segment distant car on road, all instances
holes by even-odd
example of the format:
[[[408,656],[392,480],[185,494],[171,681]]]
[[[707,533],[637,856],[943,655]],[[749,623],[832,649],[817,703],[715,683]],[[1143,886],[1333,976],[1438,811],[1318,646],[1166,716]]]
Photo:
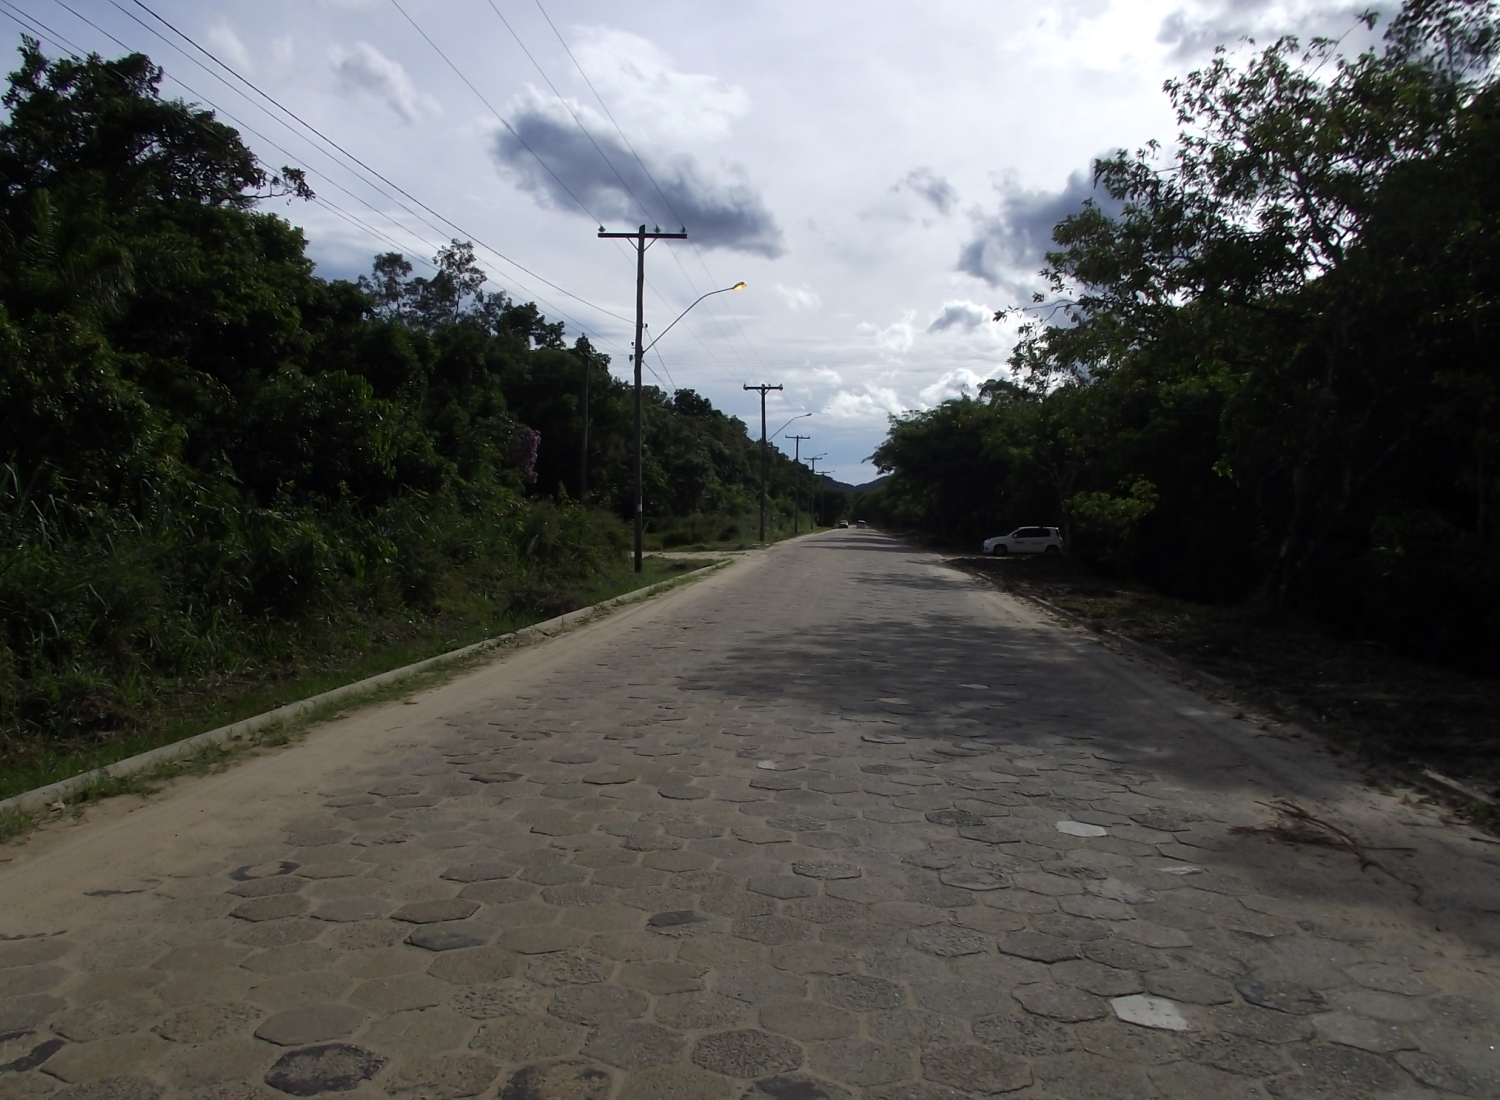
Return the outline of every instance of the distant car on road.
[[[866,521],[861,519],[856,521],[856,527],[861,529],[866,528],[868,525]]]
[[[1003,555],[1014,553],[1040,553],[1050,555],[1060,554],[1063,549],[1063,540],[1059,529],[1051,527],[1022,527],[1006,535],[998,536],[985,540],[982,545],[984,554]]]
[[[847,520],[839,520],[837,523],[837,529],[845,529],[849,528],[850,524]]]

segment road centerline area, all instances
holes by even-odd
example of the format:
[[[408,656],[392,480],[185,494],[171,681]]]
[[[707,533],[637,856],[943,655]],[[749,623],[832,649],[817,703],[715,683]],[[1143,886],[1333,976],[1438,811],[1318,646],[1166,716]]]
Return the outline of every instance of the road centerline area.
[[[1500,1097],[1499,850],[1399,799],[1372,791],[1309,744],[1270,740],[1202,699],[942,565],[938,557],[872,531],[837,531],[781,545],[671,594],[490,665],[417,697],[331,723],[301,745],[29,840],[0,869],[0,1100],[246,1100],[325,1095],[521,1100],[645,1098],[948,1100],[963,1097]]]

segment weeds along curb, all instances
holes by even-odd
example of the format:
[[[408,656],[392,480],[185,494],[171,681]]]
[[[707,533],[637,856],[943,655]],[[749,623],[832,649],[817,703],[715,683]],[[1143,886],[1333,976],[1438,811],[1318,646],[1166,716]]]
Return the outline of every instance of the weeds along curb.
[[[107,793],[121,780],[200,753],[228,742],[287,727],[318,712],[363,697],[444,666],[496,650],[532,644],[592,620],[620,606],[643,600],[729,565],[732,558],[600,602],[539,623],[392,670],[107,765],[0,801],[0,817],[27,815],[64,803],[70,795],[85,791]]]

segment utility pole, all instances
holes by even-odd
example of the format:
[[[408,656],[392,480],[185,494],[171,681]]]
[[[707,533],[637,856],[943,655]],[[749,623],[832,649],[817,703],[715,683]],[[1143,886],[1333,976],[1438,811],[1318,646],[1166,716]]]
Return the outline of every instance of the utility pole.
[[[587,489],[588,447],[589,412],[589,356],[581,356],[583,372],[582,387],[582,423],[579,482],[579,502],[583,502]]]
[[[643,332],[644,260],[648,240],[667,239],[686,239],[687,232],[663,233],[658,228],[650,233],[643,223],[635,233],[609,232],[600,227],[598,237],[602,239],[626,238],[636,241],[638,256],[636,299],[634,386],[635,449],[634,460],[635,503],[634,528],[634,571],[639,574],[642,570],[643,516],[642,473],[642,375],[644,352]]]
[[[813,481],[810,496],[810,521],[815,527],[821,518],[821,513],[818,508],[817,500],[819,485],[816,468],[816,463],[827,455],[810,456],[810,465]]]
[[[768,444],[766,433],[765,397],[768,391],[782,391],[784,386],[767,384],[755,385],[744,384],[744,391],[757,390],[760,395],[762,429],[761,446],[760,511],[759,540],[763,545],[766,541],[767,479]]]
[[[794,477],[793,487],[794,505],[794,537],[800,533],[800,441],[809,440],[813,437],[798,435],[794,435],[788,438],[794,441],[794,464],[799,472]]]

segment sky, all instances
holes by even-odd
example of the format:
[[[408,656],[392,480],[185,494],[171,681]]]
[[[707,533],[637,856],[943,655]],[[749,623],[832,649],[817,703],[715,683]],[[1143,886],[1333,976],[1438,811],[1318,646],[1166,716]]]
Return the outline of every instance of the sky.
[[[766,398],[768,431],[786,427],[776,443],[855,485],[877,476],[869,459],[894,415],[930,407],[1004,373],[1016,326],[995,312],[1030,300],[1054,224],[1090,196],[1093,158],[1155,139],[1170,142],[1177,126],[1161,84],[1205,62],[1216,44],[1350,32],[1361,4],[1308,0],[968,0],[923,4],[766,0],[721,5],[662,0],[161,0],[0,0],[0,26],[17,42],[24,15],[45,29],[44,50],[144,51],[166,69],[165,93],[216,108],[269,168],[304,167],[317,201],[274,200],[265,207],[303,227],[320,275],[353,279],[377,253],[398,250],[422,266],[450,238],[471,239],[493,288],[530,302],[609,353],[617,376],[631,372],[636,261],[632,245],[597,238],[597,230],[688,229],[688,242],[660,241],[646,253],[648,333],[647,384],[698,390],[759,434],[759,398],[745,384],[782,384]],[[663,332],[700,295],[745,281],[745,290],[712,295]]]

